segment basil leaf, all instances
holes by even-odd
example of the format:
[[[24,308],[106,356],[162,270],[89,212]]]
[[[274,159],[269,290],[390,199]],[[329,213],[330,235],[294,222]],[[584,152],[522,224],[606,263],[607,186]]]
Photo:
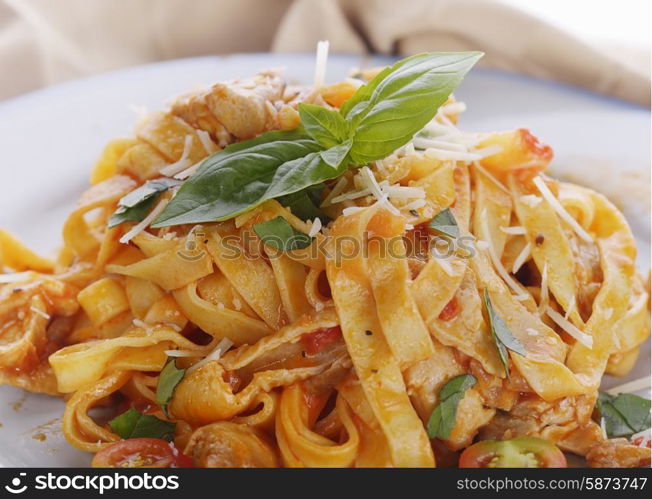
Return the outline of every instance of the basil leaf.
[[[312,186],[306,188],[301,191],[278,198],[279,203],[291,210],[292,214],[298,217],[304,221],[313,220],[318,217],[324,225],[331,221],[329,217],[323,213],[319,207],[325,185],[323,183]]]
[[[476,378],[469,374],[463,374],[455,377],[448,381],[440,391],[439,396],[439,403],[434,409],[428,421],[427,428],[429,439],[438,438],[446,440],[450,438],[450,434],[455,425],[457,408],[459,403],[463,398],[467,390],[476,384]]]
[[[177,385],[182,381],[186,373],[186,369],[179,369],[176,365],[176,359],[170,357],[160,373],[156,393],[156,402],[163,410],[168,415],[167,407],[172,398]]]
[[[597,408],[601,418],[605,420],[605,427],[608,437],[628,437],[634,434],[649,429],[651,425],[650,415],[651,401],[633,394],[625,393],[614,396],[601,392],[598,397],[597,404]]]
[[[170,441],[172,440],[176,424],[171,422],[164,421],[152,415],[145,415],[132,408],[113,419],[108,423],[112,430],[124,439],[139,438],[155,438]]]
[[[344,163],[351,148],[352,144],[352,140],[350,139],[345,142],[339,145],[330,148],[320,153],[320,156],[324,162],[333,168],[338,168]]]
[[[613,406],[624,416],[629,426],[637,433],[649,429],[651,425],[651,417],[650,413],[651,405],[651,401],[630,393],[622,393],[617,396],[613,402]]]
[[[108,227],[113,227],[125,222],[138,221],[142,221],[153,207],[161,193],[170,188],[180,185],[182,181],[171,178],[162,178],[148,181],[122,198],[118,203],[118,207],[109,220]]]
[[[479,52],[463,52],[459,53],[423,53],[402,60],[382,71],[367,84],[362,86],[341,108],[341,113],[350,124],[353,135],[353,143],[350,153],[352,161],[359,165],[384,158],[406,143],[434,117],[439,107],[444,103],[466,74],[483,54]]]
[[[126,222],[138,222],[144,219],[154,206],[160,193],[147,198],[146,198],[138,204],[130,208],[123,207],[119,206],[109,219],[108,226],[110,228]]]
[[[348,165],[344,164],[336,169],[325,163],[320,156],[321,146],[301,130],[269,132],[254,139],[233,144],[205,160],[194,175],[188,179],[152,225],[155,228],[188,223],[196,223],[226,220],[257,206],[264,201],[299,191],[307,187],[341,175]]]
[[[509,358],[507,350],[508,349],[522,356],[526,355],[525,349],[521,343],[513,335],[508,326],[505,322],[494,310],[487,290],[485,289],[483,293],[485,306],[489,320],[493,338],[497,348],[500,359],[504,367],[506,376],[509,378]]]
[[[299,103],[298,110],[302,124],[305,128],[306,132],[323,147],[328,148],[338,145],[349,138],[349,127],[347,123],[339,112],[319,106],[303,103]]]
[[[254,224],[253,229],[265,245],[278,250],[286,251],[305,248],[311,244],[313,238],[305,234],[294,229],[283,217],[279,216],[275,218],[255,225]]]
[[[428,227],[438,233],[455,239],[459,237],[460,235],[459,227],[453,214],[449,208],[446,208],[436,215],[430,222]]]

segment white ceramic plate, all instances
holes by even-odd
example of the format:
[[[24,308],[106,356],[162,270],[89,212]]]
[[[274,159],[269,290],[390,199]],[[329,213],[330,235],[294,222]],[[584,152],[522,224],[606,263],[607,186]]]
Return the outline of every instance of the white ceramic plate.
[[[0,165],[3,180],[0,186],[0,227],[10,230],[40,252],[53,252],[60,242],[60,233],[64,220],[87,185],[91,167],[106,142],[115,137],[128,135],[137,117],[130,106],[144,106],[151,110],[162,107],[167,98],[196,86],[218,80],[246,76],[268,67],[285,67],[289,81],[311,81],[314,62],[313,55],[240,55],[225,57],[208,57],[171,61],[133,68],[60,85],[0,103]],[[640,267],[647,273],[650,251],[650,113],[646,110],[564,86],[493,71],[473,70],[455,95],[469,105],[460,125],[465,129],[484,131],[525,127],[553,147],[556,154],[552,170],[555,174],[598,189],[610,196],[625,212],[638,238]],[[64,405],[59,398],[28,394],[4,385],[0,390],[0,466],[87,466],[91,455],[71,449],[60,434],[60,420]],[[348,73],[351,67],[376,65],[388,61],[331,56],[326,80],[333,81]],[[650,354],[648,345],[630,379],[649,375]],[[607,386],[622,382],[606,379]]]

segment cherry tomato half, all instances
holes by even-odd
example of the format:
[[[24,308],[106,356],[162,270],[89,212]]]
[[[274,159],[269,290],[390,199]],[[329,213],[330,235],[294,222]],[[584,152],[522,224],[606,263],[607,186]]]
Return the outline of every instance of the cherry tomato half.
[[[183,454],[171,443],[164,440],[152,438],[135,438],[117,442],[103,449],[95,455],[92,461],[92,467],[112,467],[141,468],[145,467],[158,468],[192,467],[193,463],[191,458]]]
[[[482,441],[468,447],[461,455],[459,461],[459,467],[464,468],[562,468],[567,467],[566,458],[559,448],[549,441],[532,437],[521,437],[503,441]]]

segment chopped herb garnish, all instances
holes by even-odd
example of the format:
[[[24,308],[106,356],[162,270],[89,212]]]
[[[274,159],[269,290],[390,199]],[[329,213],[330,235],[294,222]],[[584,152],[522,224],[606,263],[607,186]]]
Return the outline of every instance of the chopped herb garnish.
[[[475,385],[477,381],[475,377],[469,374],[465,374],[454,377],[446,383],[440,391],[439,396],[439,402],[432,412],[427,424],[427,428],[429,439],[438,438],[446,440],[450,438],[451,432],[455,425],[457,408],[459,403],[463,398],[467,390]]]
[[[509,378],[509,358],[507,350],[508,349],[522,356],[526,355],[525,349],[521,343],[514,336],[505,322],[494,310],[487,290],[485,289],[483,294],[486,311],[488,316],[493,339],[496,345],[500,359],[503,365],[507,377]]]
[[[182,381],[186,373],[186,369],[179,369],[176,365],[176,359],[169,357],[159,376],[156,393],[156,401],[167,415],[167,407],[172,398],[177,385]]]
[[[176,424],[171,422],[164,421],[152,415],[146,415],[132,408],[109,421],[109,425],[113,431],[124,439],[139,438],[154,438],[171,441],[172,440]]]
[[[651,401],[633,394],[627,393],[622,393],[617,396],[602,392],[598,395],[597,408],[601,418],[604,420],[605,429],[608,437],[628,437],[634,434],[649,429],[651,425],[650,411],[651,407]]]
[[[442,235],[450,237],[454,239],[458,238],[460,235],[459,227],[453,214],[449,208],[446,208],[436,215],[430,222],[428,228]]]

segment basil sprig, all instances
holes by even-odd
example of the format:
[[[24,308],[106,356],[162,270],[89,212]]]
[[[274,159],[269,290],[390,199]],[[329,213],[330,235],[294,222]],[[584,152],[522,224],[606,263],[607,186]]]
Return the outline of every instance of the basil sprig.
[[[109,421],[109,425],[113,431],[124,439],[139,438],[155,438],[170,441],[172,440],[176,424],[171,422],[164,421],[152,415],[145,415],[132,408]]]
[[[651,410],[651,401],[630,393],[622,393],[616,396],[601,392],[598,397],[597,404],[597,408],[601,418],[605,420],[605,429],[609,438],[616,437],[628,437],[632,435],[649,429],[651,425],[650,408]]]
[[[455,218],[452,212],[448,207],[437,214],[430,222],[428,226],[430,229],[442,235],[450,237],[454,239],[458,238],[460,235],[459,227]]]
[[[477,52],[458,53],[424,53],[400,61],[384,70],[346,101],[339,112],[307,104],[298,105],[302,124],[296,130],[268,132],[254,139],[230,145],[203,161],[197,172],[184,183],[177,194],[153,223],[154,228],[183,224],[227,220],[253,208],[266,201],[298,192],[306,188],[340,176],[351,165],[358,166],[386,157],[407,142],[433,118],[440,107],[483,53]]]
[[[254,224],[253,229],[265,245],[278,250],[287,251],[306,248],[311,244],[312,238],[306,234],[298,231],[291,226],[283,217],[279,216],[275,218],[255,225]]]
[[[483,294],[484,302],[490,325],[493,338],[497,348],[500,359],[505,371],[506,376],[509,378],[509,362],[508,349],[522,356],[526,356],[526,350],[516,337],[515,338],[505,321],[496,313],[493,307],[487,290],[485,289]]]
[[[439,403],[434,409],[428,421],[427,428],[429,439],[438,438],[446,440],[450,438],[451,432],[455,425],[457,408],[459,403],[463,398],[467,390],[475,385],[477,381],[475,377],[469,374],[465,374],[454,377],[444,385],[439,394]]]
[[[158,198],[166,189],[180,185],[182,181],[170,178],[161,178],[148,181],[119,200],[118,207],[109,219],[108,226],[113,227],[125,222],[139,221],[143,220],[148,213],[152,209]]]
[[[171,400],[177,385],[182,381],[185,376],[187,369],[179,369],[176,365],[176,359],[170,357],[160,373],[156,393],[156,401],[166,414],[168,414],[167,408],[169,403]]]

